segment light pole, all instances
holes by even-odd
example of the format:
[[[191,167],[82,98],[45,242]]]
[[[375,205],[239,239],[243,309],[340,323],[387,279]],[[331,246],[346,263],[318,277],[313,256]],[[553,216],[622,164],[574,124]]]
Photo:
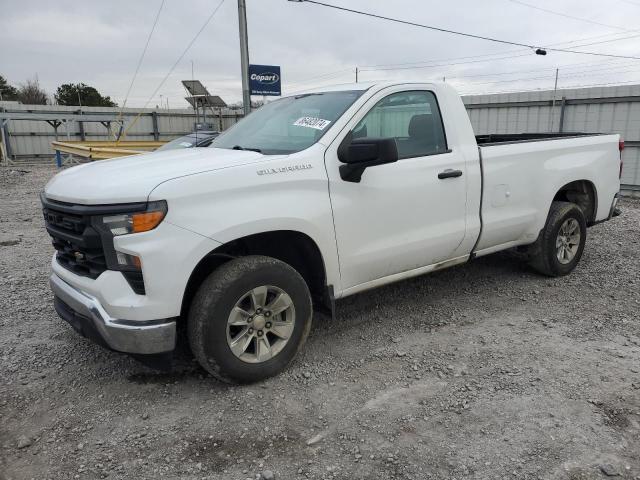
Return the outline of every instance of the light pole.
[[[248,46],[248,39],[246,13],[246,4],[245,0],[238,0],[239,33],[240,41],[241,66],[244,116],[247,116],[251,110],[251,99],[248,82],[249,57]]]

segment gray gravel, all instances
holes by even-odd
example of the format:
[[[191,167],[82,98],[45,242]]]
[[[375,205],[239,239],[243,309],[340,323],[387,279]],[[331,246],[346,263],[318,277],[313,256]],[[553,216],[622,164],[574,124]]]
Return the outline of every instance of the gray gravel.
[[[336,320],[318,315],[305,351],[284,374],[257,385],[237,387],[220,384],[198,367],[186,352],[179,356],[175,372],[159,374],[122,355],[108,352],[78,336],[55,315],[47,282],[52,247],[43,227],[37,196],[54,171],[48,168],[33,168],[27,173],[0,169],[0,311],[0,479],[144,478],[225,479],[353,479],[530,478],[553,479],[640,478],[640,201],[623,200],[624,216],[590,229],[583,261],[570,277],[551,279],[533,274],[514,253],[496,254],[467,265],[364,293],[339,302]]]

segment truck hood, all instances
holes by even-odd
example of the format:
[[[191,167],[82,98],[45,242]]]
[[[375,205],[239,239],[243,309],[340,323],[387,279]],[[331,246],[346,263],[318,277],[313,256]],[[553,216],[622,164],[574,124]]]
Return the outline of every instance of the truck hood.
[[[45,195],[49,199],[78,204],[104,204],[146,201],[149,194],[158,185],[168,180],[209,171],[282,158],[273,156],[265,156],[257,152],[212,148],[193,148],[189,149],[163,151],[89,163],[62,171],[52,178],[45,187]]]

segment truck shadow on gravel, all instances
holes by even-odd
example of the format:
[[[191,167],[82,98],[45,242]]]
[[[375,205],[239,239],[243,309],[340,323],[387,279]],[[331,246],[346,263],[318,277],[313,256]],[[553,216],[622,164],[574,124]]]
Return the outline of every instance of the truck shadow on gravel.
[[[178,383],[183,383],[195,380],[200,381],[206,379],[214,380],[197,362],[191,352],[186,341],[181,337],[174,353],[171,369],[165,371],[152,369],[144,366],[140,367],[144,370],[127,375],[127,380],[132,383],[140,385]],[[216,383],[224,385],[221,381]]]
[[[371,327],[386,329],[384,317],[389,313],[410,303],[417,307],[435,302],[449,304],[455,301],[464,303],[465,299],[460,291],[486,284],[489,278],[509,279],[509,277],[542,278],[529,270],[521,255],[515,252],[507,251],[481,258],[470,264],[466,264],[399,282],[355,295],[338,302],[335,319],[328,315],[316,311],[310,336],[307,342],[307,347],[312,347],[319,337],[335,336],[354,330],[359,330],[364,322]],[[224,389],[227,385],[211,376],[197,363],[190,350],[184,329],[179,327],[177,346],[172,369],[168,371],[158,371],[142,366],[143,370],[128,375],[127,380],[134,384],[140,385],[176,383],[184,383],[195,380],[204,381],[207,388],[215,384]],[[381,305],[384,310],[379,317],[373,318],[361,312],[379,308]],[[397,336],[412,329],[411,322],[406,322],[403,329],[394,331]],[[304,348],[302,354],[289,368],[294,369],[300,365],[300,358],[304,356]],[[436,315],[432,320],[435,326],[442,320]],[[467,301],[471,302],[474,292],[467,292]]]
[[[530,289],[536,281],[543,281],[547,279],[535,273],[529,268],[523,255],[514,251],[506,251],[480,258],[470,263],[412,278],[354,295],[338,301],[335,320],[325,314],[320,320],[318,314],[312,328],[312,338],[316,331],[329,329],[338,334],[360,326],[364,323],[384,324],[384,318],[396,311],[418,310],[426,306],[442,306],[445,311],[447,306],[456,305],[463,307],[471,307],[477,295],[486,297],[487,287],[495,283],[497,289],[506,284],[515,284],[531,282]],[[363,312],[378,312],[379,316],[362,315]],[[439,323],[440,317],[432,317],[433,323]],[[412,327],[409,321],[405,327],[408,332]]]
[[[128,375],[127,380],[132,383],[139,385],[158,384],[162,384],[182,382],[192,379],[201,379],[206,372],[202,369],[193,367],[192,369],[184,370],[172,369],[171,371],[165,372],[150,371],[138,372]]]

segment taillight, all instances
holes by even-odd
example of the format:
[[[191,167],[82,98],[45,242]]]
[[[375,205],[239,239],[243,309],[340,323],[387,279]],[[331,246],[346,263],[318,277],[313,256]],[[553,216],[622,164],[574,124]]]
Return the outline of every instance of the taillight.
[[[620,164],[619,171],[619,179],[621,179],[623,167],[622,155],[622,151],[623,151],[625,147],[624,141],[621,137],[619,140]]]

